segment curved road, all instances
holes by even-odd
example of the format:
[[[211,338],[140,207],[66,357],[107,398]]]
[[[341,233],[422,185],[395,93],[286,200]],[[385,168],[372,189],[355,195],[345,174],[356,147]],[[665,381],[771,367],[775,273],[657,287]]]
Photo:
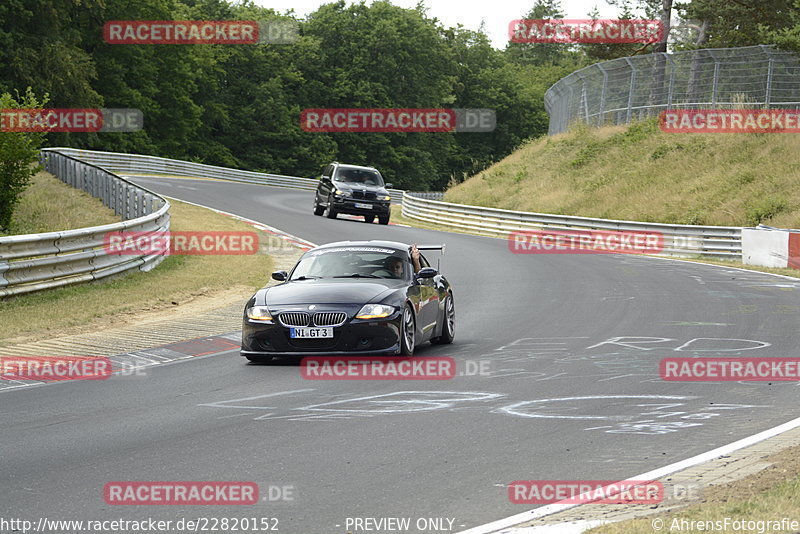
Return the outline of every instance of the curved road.
[[[204,517],[277,517],[279,532],[291,534],[345,533],[348,518],[411,518],[410,532],[455,532],[534,508],[508,502],[505,485],[519,479],[624,479],[698,454],[796,418],[796,383],[666,383],[658,378],[658,360],[667,356],[795,356],[800,342],[800,296],[797,283],[769,275],[655,258],[608,255],[513,255],[502,240],[345,220],[332,221],[311,215],[311,193],[239,183],[139,178],[139,183],[166,195],[232,212],[276,227],[316,243],[350,239],[388,239],[406,242],[448,243],[441,267],[454,286],[457,306],[456,342],[450,346],[424,346],[419,356],[454,356],[461,371],[484,371],[446,381],[303,381],[296,365],[250,366],[234,352],[149,368],[146,379],[65,383],[0,392],[3,438],[0,442],[0,518],[180,520]],[[239,480],[256,482],[266,495],[270,486],[291,487],[291,499],[262,502],[252,506],[108,506],[101,495],[107,481]],[[441,527],[415,528],[419,518],[445,518]],[[400,532],[363,523],[351,532]]]

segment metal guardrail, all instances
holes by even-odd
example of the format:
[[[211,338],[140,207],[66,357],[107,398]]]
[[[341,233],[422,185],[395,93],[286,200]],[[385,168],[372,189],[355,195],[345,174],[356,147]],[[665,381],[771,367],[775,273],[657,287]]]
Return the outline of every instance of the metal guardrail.
[[[550,116],[549,135],[565,132],[574,120],[597,126],[621,124],[655,115],[666,109],[687,108],[721,108],[800,107],[800,58],[791,53],[777,50],[767,45],[721,49],[706,49],[626,57],[598,63],[574,72],[554,84],[545,94],[545,106]]]
[[[661,255],[682,257],[705,256],[720,258],[741,258],[741,227],[677,225],[614,220],[535,213],[457,204],[421,198],[414,193],[408,193],[403,197],[402,212],[404,217],[493,237],[506,236],[514,231],[547,229],[552,230],[598,230],[660,232],[663,236],[663,250]]]
[[[52,149],[121,174],[135,174],[211,178],[304,190],[316,190],[318,180],[314,179],[248,171],[152,156],[62,148]],[[388,189],[393,203],[401,203],[403,190]]]
[[[420,198],[434,200],[443,200],[444,196],[444,192],[410,192],[406,191],[406,194],[410,194],[417,198]]]
[[[124,218],[122,222],[87,228],[56,232],[0,237],[0,298],[96,280],[120,273],[134,270],[149,271],[164,259],[163,254],[145,255],[107,255],[104,245],[104,237],[108,232],[129,231],[159,233],[169,231],[169,203],[162,197],[122,178],[107,170],[64,154],[61,149],[42,149],[40,159],[45,169],[69,185],[85,191],[102,200],[104,204]]]

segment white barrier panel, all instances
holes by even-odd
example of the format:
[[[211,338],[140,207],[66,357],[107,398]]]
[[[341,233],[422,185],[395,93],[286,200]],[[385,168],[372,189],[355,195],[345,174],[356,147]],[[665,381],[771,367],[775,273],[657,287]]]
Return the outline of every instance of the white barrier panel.
[[[788,267],[789,251],[789,238],[790,234],[789,230],[761,227],[755,228],[742,228],[742,260],[743,264],[769,267],[784,268]]]

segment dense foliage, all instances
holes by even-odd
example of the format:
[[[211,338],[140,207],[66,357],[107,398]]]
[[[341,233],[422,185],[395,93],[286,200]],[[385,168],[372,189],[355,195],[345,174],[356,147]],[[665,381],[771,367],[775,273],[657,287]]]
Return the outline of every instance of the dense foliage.
[[[0,231],[7,230],[11,224],[13,212],[20,195],[28,184],[32,175],[38,170],[38,166],[31,164],[37,160],[39,149],[44,137],[43,133],[23,132],[5,132],[0,135]],[[32,108],[42,107],[47,101],[41,101],[29,90],[24,94],[13,97],[8,93],[0,93],[0,110],[7,109]]]
[[[290,175],[315,176],[326,161],[337,160],[378,166],[396,187],[412,189],[440,189],[482,169],[512,152],[523,140],[545,134],[548,124],[542,96],[550,85],[570,72],[599,60],[654,51],[654,46],[511,44],[503,50],[494,49],[483,32],[447,27],[427,15],[424,6],[406,10],[385,0],[348,5],[342,0],[325,4],[303,19],[256,5],[249,0],[3,0],[0,4],[0,95],[31,87],[34,94],[49,98],[51,107],[139,108],[145,115],[145,130],[134,133],[50,133],[49,145],[141,153]],[[707,30],[698,42],[670,43],[670,47],[729,46],[767,42],[795,45],[800,8],[791,0],[772,0],[752,3],[723,0],[694,0],[672,5],[672,0],[614,0],[622,17],[664,17],[664,12],[704,23]],[[301,130],[299,118],[302,109],[329,107],[367,108],[402,107],[490,108],[497,111],[497,129],[491,133],[312,133]],[[111,20],[297,20],[301,37],[291,45],[114,45],[103,42],[102,25]],[[535,0],[522,18],[551,18],[564,14],[559,0]]]

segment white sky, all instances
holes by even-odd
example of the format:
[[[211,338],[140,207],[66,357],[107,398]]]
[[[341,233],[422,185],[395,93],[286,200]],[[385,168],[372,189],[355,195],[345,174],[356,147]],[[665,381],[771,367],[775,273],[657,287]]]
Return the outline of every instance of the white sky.
[[[484,23],[486,32],[496,48],[504,48],[508,41],[508,25],[511,20],[522,18],[533,6],[535,0],[424,0],[424,4],[428,9],[428,16],[438,18],[445,27],[453,27],[459,24],[469,29],[476,30]],[[617,18],[618,9],[610,6],[603,0],[562,0],[561,5],[567,18],[585,18],[595,5],[599,8],[600,18]],[[255,0],[256,4],[273,9],[282,13],[292,8],[300,18],[314,11],[321,5],[328,2],[317,0]],[[407,8],[414,8],[419,0],[391,0],[392,4]],[[347,0],[348,5],[355,3],[351,0]]]

